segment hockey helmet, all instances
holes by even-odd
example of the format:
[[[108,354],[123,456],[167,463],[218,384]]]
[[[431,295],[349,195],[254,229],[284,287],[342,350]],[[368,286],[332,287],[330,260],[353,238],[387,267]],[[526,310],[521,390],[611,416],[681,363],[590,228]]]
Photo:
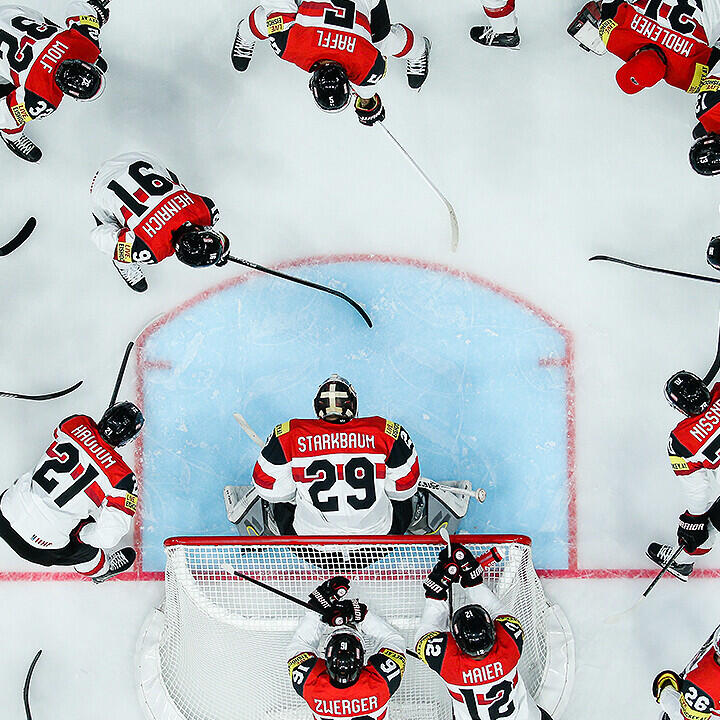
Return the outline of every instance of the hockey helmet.
[[[496,639],[496,633],[494,623],[488,612],[481,605],[471,604],[459,608],[453,615],[451,622],[451,632],[458,646],[463,653],[475,658],[482,658],[488,655],[495,645]]]
[[[616,81],[621,90],[628,94],[634,94],[646,88],[652,87],[665,77],[667,69],[667,61],[662,51],[654,45],[646,45],[638,50],[616,73]]]
[[[707,250],[706,258],[709,265],[715,269],[720,271],[720,236],[714,236],[710,241]]]
[[[682,370],[676,373],[668,380],[665,386],[665,397],[673,407],[689,417],[699,415],[705,411],[710,403],[710,391],[701,378],[690,372]]]
[[[309,83],[309,87],[317,104],[323,111],[331,113],[339,112],[345,109],[351,101],[351,89],[347,74],[344,68],[338,62],[318,62],[311,69],[312,74]]]
[[[314,408],[318,418],[332,423],[345,423],[355,418],[357,414],[358,401],[356,392],[351,383],[337,374],[333,374],[320,385],[314,400]]]
[[[364,647],[361,636],[346,626],[330,635],[325,648],[325,661],[330,683],[336,688],[346,688],[352,686],[357,681],[364,666]]]
[[[715,630],[712,637],[712,646],[715,654],[720,660],[720,625]]]
[[[69,59],[60,63],[55,72],[54,78],[56,84],[63,94],[80,101],[89,101],[97,99],[105,89],[105,77],[102,71],[95,65],[79,59]]]
[[[691,147],[689,154],[689,161],[692,168],[696,173],[705,176],[712,176],[720,174],[720,135],[713,133],[708,133],[698,138]]]
[[[186,223],[173,233],[173,242],[178,260],[191,267],[206,267],[215,265],[221,260],[226,247],[226,239],[222,234],[215,231],[210,227],[196,226],[190,223]]]
[[[106,410],[98,424],[98,428],[103,439],[111,446],[118,447],[126,444],[135,438],[140,431],[144,424],[144,416],[137,406],[130,402],[124,401],[113,405]]]

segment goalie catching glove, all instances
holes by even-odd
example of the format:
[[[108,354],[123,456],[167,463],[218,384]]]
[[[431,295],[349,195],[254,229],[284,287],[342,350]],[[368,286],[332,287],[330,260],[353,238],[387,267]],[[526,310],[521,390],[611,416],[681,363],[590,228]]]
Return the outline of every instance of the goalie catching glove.
[[[309,594],[309,603],[314,610],[322,614],[340,602],[347,595],[350,583],[349,579],[343,576],[337,576],[327,580],[322,583]]]
[[[423,583],[426,598],[444,601],[448,599],[448,592],[453,582],[456,582],[459,578],[460,571],[458,566],[451,560],[447,558],[447,551],[445,550],[441,553],[440,558]]]
[[[324,611],[321,615],[323,622],[333,627],[338,627],[351,624],[356,625],[363,621],[368,611],[368,607],[357,599],[341,601]]]

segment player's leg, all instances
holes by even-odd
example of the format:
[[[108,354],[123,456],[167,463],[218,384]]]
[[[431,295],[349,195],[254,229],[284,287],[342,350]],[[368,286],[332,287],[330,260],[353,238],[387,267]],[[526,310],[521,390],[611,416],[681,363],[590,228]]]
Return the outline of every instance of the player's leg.
[[[382,40],[374,44],[384,56],[392,55],[397,58],[407,60],[407,77],[409,86],[413,89],[420,89],[427,77],[429,70],[429,57],[431,46],[429,39],[416,33],[407,26],[401,23],[391,23],[387,36]]]
[[[520,39],[515,11],[515,0],[483,0],[485,13],[489,20],[489,25],[476,26],[472,28],[470,34],[472,39],[482,45],[496,47],[509,48],[513,49],[519,47]]]
[[[40,149],[24,134],[24,124],[18,124],[14,115],[10,109],[10,100],[15,89],[14,85],[10,88],[0,79],[0,87],[5,94],[0,101],[0,137],[8,148],[18,157],[28,162],[38,162],[42,156]]]

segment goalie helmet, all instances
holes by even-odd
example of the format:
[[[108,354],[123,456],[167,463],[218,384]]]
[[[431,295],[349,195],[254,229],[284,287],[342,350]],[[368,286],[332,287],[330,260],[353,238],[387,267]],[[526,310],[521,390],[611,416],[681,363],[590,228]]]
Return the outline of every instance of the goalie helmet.
[[[482,658],[488,655],[495,645],[496,639],[495,625],[488,612],[478,604],[471,604],[460,608],[453,614],[451,625],[451,632],[458,646],[463,653],[475,658]]]
[[[696,173],[705,176],[712,176],[720,174],[720,136],[714,133],[709,133],[698,138],[691,147],[689,154],[689,161],[692,168]]]
[[[115,404],[106,410],[98,424],[98,428],[101,435],[110,446],[117,447],[122,446],[134,439],[140,431],[144,424],[144,416],[137,406],[130,402],[126,401]]]
[[[350,382],[334,373],[320,385],[314,400],[314,408],[318,418],[325,421],[335,423],[344,423],[356,418],[358,401],[356,392]]]
[[[214,265],[221,259],[225,248],[225,241],[223,236],[209,227],[194,226],[190,223],[186,223],[173,233],[173,242],[178,260],[191,267],[206,267]]]
[[[348,628],[344,628],[330,635],[325,650],[325,660],[328,674],[331,684],[338,688],[347,688],[356,683],[364,666],[364,648],[362,640],[359,635]]]
[[[343,111],[351,101],[351,89],[346,71],[339,63],[333,62],[315,63],[311,70],[312,74],[309,82],[309,86],[316,103],[323,111],[331,113]]]
[[[105,77],[101,70],[95,65],[78,59],[69,59],[60,63],[55,72],[54,78],[57,86],[63,94],[81,101],[88,101],[96,99],[102,94],[105,86]]]
[[[665,388],[665,397],[672,406],[687,416],[692,417],[703,413],[710,404],[710,392],[703,380],[691,372],[682,370],[676,373],[667,381]]]
[[[634,94],[646,88],[652,87],[665,77],[667,70],[667,62],[664,55],[660,49],[653,45],[646,45],[638,50],[616,73],[616,81],[621,90],[628,94]]]

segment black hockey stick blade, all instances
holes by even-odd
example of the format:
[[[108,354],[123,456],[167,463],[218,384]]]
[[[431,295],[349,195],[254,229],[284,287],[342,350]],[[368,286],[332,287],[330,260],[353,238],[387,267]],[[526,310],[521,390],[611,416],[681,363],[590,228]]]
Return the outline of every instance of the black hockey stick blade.
[[[108,407],[112,407],[115,403],[117,399],[122,381],[126,370],[130,354],[134,345],[134,341],[130,341],[127,345],[121,365],[117,376],[116,381],[109,405]]]
[[[703,379],[704,385],[709,385],[715,378],[717,374],[720,369],[720,325],[719,328],[719,334],[716,355],[712,365]]]
[[[72,392],[82,385],[83,381],[82,380],[68,388],[52,393],[37,395],[29,395],[11,392],[0,392],[0,397],[6,397],[18,399],[37,401],[51,400],[68,394]]]
[[[369,316],[359,303],[340,291],[306,280],[265,267],[249,261],[230,256],[229,255],[228,260],[237,264],[293,282],[324,292],[328,293],[340,298],[348,303],[358,312],[369,327],[372,328],[373,324]]]
[[[9,242],[0,248],[0,257],[8,255],[22,245],[30,236],[38,223],[34,217],[30,217],[17,235]]]
[[[23,691],[23,700],[27,720],[32,720],[32,717],[29,702],[29,693],[32,676],[36,665],[41,655],[42,650],[39,650],[36,654],[29,668],[25,681]]]
[[[590,258],[589,261],[599,260],[611,262],[631,267],[642,270],[646,270],[652,272],[714,283],[720,283],[720,279],[707,276],[655,267],[636,263],[622,259],[604,255],[597,255]]]

